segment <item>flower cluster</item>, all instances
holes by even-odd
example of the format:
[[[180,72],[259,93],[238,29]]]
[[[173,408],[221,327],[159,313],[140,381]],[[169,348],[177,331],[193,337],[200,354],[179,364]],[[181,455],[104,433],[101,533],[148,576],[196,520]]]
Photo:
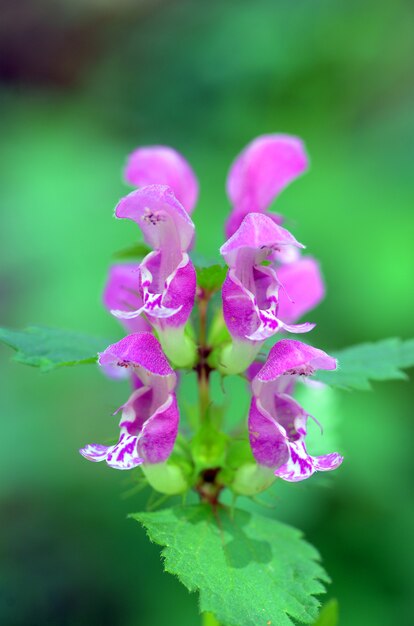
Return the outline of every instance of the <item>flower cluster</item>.
[[[309,415],[292,396],[298,378],[308,377],[318,369],[336,369],[336,361],[325,353],[297,340],[282,338],[271,349],[264,364],[260,353],[266,341],[277,333],[308,333],[315,324],[297,321],[320,302],[324,295],[324,286],[317,260],[300,254],[304,247],[283,225],[283,216],[268,212],[269,206],[284,188],[307,169],[308,162],[304,146],[298,138],[282,135],[266,135],[256,139],[237,157],[230,170],[227,181],[227,191],[232,207],[225,228],[227,239],[220,251],[228,270],[222,288],[222,308],[214,318],[214,324],[226,329],[215,342],[208,338],[206,310],[212,293],[198,284],[196,271],[190,256],[194,240],[195,228],[190,216],[198,197],[198,181],[186,160],[173,149],[161,146],[139,148],[129,156],[125,172],[126,181],[137,188],[119,202],[115,209],[115,216],[136,222],[151,251],[140,262],[114,265],[110,270],[104,294],[104,306],[120,321],[129,334],[99,355],[99,365],[112,377],[129,377],[133,391],[121,409],[119,441],[110,447],[92,443],[80,451],[90,461],[104,461],[115,469],[130,469],[140,465],[149,479],[162,491],[174,493],[194,486],[203,494],[203,478],[198,473],[167,462],[175,447],[179,425],[179,409],[176,397],[177,376],[172,367],[196,370],[200,389],[199,433],[204,433],[209,407],[208,382],[211,371],[216,368],[222,376],[243,375],[248,379],[252,395],[248,423],[251,463],[234,467],[211,467],[217,489],[227,486],[240,493],[255,493],[276,476],[288,481],[304,480],[315,472],[335,469],[343,460],[337,452],[317,457],[308,454],[305,443]],[[197,301],[200,333],[196,336],[190,316]],[[217,431],[217,440],[224,435]],[[162,475],[161,482],[153,477]]]

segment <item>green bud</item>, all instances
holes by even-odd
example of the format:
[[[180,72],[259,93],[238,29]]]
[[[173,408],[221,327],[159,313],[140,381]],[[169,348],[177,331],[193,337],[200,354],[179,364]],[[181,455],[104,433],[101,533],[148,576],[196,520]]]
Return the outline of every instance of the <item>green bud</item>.
[[[164,329],[157,329],[157,333],[164,352],[173,364],[178,367],[191,369],[195,365],[197,358],[197,347],[190,331],[186,332],[185,327],[180,327],[176,328],[172,327],[168,327]]]
[[[235,493],[246,496],[254,496],[270,487],[275,480],[274,470],[254,463],[249,463],[242,466],[235,472],[232,484],[230,486]]]
[[[228,375],[239,374],[245,371],[252,363],[261,347],[263,342],[255,341],[245,341],[233,339],[232,343],[225,345],[217,359],[217,367],[223,375]]]
[[[168,462],[153,464],[144,464],[141,466],[144,474],[150,486],[158,492],[169,495],[175,495],[183,493],[189,489],[190,485],[191,465],[183,460],[180,464]]]

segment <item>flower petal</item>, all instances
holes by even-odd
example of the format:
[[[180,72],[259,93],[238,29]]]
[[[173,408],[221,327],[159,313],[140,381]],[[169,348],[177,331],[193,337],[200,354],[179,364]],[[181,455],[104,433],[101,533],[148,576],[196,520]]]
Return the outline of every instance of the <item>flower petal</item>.
[[[318,305],[325,295],[325,289],[318,262],[311,257],[304,257],[297,261],[280,266],[277,270],[277,275],[281,285],[279,292],[279,304],[278,313],[279,317],[287,323],[294,322],[306,313]]]
[[[144,332],[129,335],[118,342],[109,346],[106,350],[99,355],[99,365],[105,365],[112,364],[124,367],[141,368],[147,372],[158,376],[171,377],[175,382],[175,375],[165,356],[157,339],[150,333]]]
[[[196,275],[194,266],[187,253],[182,253],[180,262],[174,270],[161,285],[154,280],[153,272],[158,271],[154,264],[146,264],[144,260],[141,266],[142,286],[144,305],[143,309],[153,324],[157,325],[178,327],[185,324],[190,316],[194,303],[196,292]],[[163,252],[159,252],[157,260],[161,258]]]
[[[299,440],[294,442],[289,442],[289,460],[275,471],[275,475],[289,482],[296,482],[307,479],[317,471],[328,471],[336,469],[343,462],[343,457],[336,453],[314,457],[308,454],[303,440]]]
[[[242,211],[233,210],[230,214],[226,221],[225,228],[225,234],[228,239],[238,230],[240,226],[247,214],[251,212],[251,209],[244,212]],[[274,223],[278,225],[283,225],[284,219],[282,215],[271,213],[267,213],[267,216],[274,221]],[[293,253],[289,252],[289,256]],[[283,254],[286,255],[286,252]]]
[[[121,199],[115,209],[115,217],[131,219],[136,222],[142,231],[146,241],[154,250],[167,249],[171,254],[175,251],[185,251],[191,246],[194,235],[194,225],[187,212],[175,196],[171,188],[164,185],[149,185],[133,192]]]
[[[109,447],[96,444],[89,444],[80,450],[81,455],[92,461],[99,462],[105,460],[110,467],[121,470],[128,470],[143,464],[143,459],[138,456],[137,451],[137,436],[129,436],[124,433],[122,433],[117,444]]]
[[[269,354],[266,363],[257,375],[254,382],[264,383],[273,381],[278,377],[285,374],[300,375],[311,375],[315,369],[335,370],[337,365],[336,360],[321,350],[320,350],[296,340],[284,339],[275,344]]]
[[[134,312],[142,309],[143,304],[139,289],[140,279],[139,264],[118,264],[112,266],[109,271],[108,277],[103,296],[104,307],[111,312]],[[115,314],[115,316],[122,319],[124,327],[130,332],[141,332],[150,330],[150,326],[146,320],[141,316],[134,315],[130,317]]]
[[[132,185],[141,187],[154,184],[167,185],[173,190],[175,196],[190,214],[194,208],[198,197],[198,182],[192,169],[184,157],[171,147],[163,146],[146,146],[137,149],[129,155],[124,174],[126,181]]]
[[[144,424],[143,428],[138,440],[138,447],[139,455],[143,458],[145,463],[159,463],[165,461],[170,455],[173,449],[178,432],[179,416],[179,411],[175,394],[170,394],[164,404],[158,408]]]
[[[109,448],[112,448],[113,446],[110,447],[99,444],[87,444],[85,447],[79,450],[80,454],[89,460],[94,462],[98,462],[106,460],[107,455]]]
[[[248,429],[249,427],[249,438],[252,452],[257,462],[262,465],[273,468],[279,467],[287,462],[289,458],[288,444],[285,431],[262,405],[259,400],[253,397],[249,412]]]
[[[252,141],[239,155],[231,166],[227,180],[227,193],[234,208],[226,226],[227,237],[233,234],[238,225],[233,215],[237,214],[246,215],[249,211],[260,212],[265,211],[271,203],[288,184],[308,169],[308,159],[302,141],[296,137],[278,134],[261,136]]]
[[[221,248],[220,252],[225,259],[226,263],[231,267],[235,267],[238,258],[243,253],[243,260],[248,253],[251,258],[253,250],[255,262],[260,262],[266,258],[272,251],[277,250],[284,246],[294,246],[302,248],[305,247],[298,242],[292,234],[288,231],[274,222],[269,216],[258,213],[249,213],[243,220],[239,228],[226,242]]]

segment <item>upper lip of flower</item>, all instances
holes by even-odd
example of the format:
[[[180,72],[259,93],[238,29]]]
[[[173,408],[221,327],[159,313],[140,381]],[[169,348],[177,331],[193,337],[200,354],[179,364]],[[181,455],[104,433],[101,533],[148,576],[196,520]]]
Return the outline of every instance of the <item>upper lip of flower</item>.
[[[190,248],[194,237],[194,225],[187,212],[175,196],[173,190],[165,185],[149,185],[132,192],[120,200],[115,209],[115,217],[120,218],[126,218],[135,221],[143,233],[145,241],[155,250],[168,250],[169,254],[177,254]]]
[[[238,227],[244,215],[250,212],[265,212],[272,202],[286,186],[307,170],[308,166],[308,159],[303,142],[297,137],[279,134],[258,136],[237,156],[230,169],[227,179],[226,189],[233,208],[226,225],[226,232],[229,237]]]
[[[127,182],[140,187],[155,184],[162,184],[171,187],[175,195],[187,212],[191,213],[197,201],[198,193],[198,182],[192,169],[184,157],[171,147],[156,145],[141,147],[135,150],[129,155],[125,169],[124,176]]]

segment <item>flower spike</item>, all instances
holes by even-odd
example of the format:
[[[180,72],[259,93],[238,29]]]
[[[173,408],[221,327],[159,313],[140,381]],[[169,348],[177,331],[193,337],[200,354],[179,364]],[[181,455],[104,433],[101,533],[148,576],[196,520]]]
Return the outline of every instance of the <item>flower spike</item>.
[[[105,460],[110,467],[122,470],[131,469],[142,464],[162,463],[169,457],[173,449],[178,430],[179,414],[175,393],[176,377],[165,356],[157,339],[151,333],[138,333],[127,336],[117,343],[109,346],[99,357],[99,364],[104,367],[109,366],[129,369],[137,378],[136,388],[125,404],[118,409],[121,413],[119,442],[112,446],[105,446],[98,444],[90,444],[81,449],[80,453],[89,460],[97,462]]]

